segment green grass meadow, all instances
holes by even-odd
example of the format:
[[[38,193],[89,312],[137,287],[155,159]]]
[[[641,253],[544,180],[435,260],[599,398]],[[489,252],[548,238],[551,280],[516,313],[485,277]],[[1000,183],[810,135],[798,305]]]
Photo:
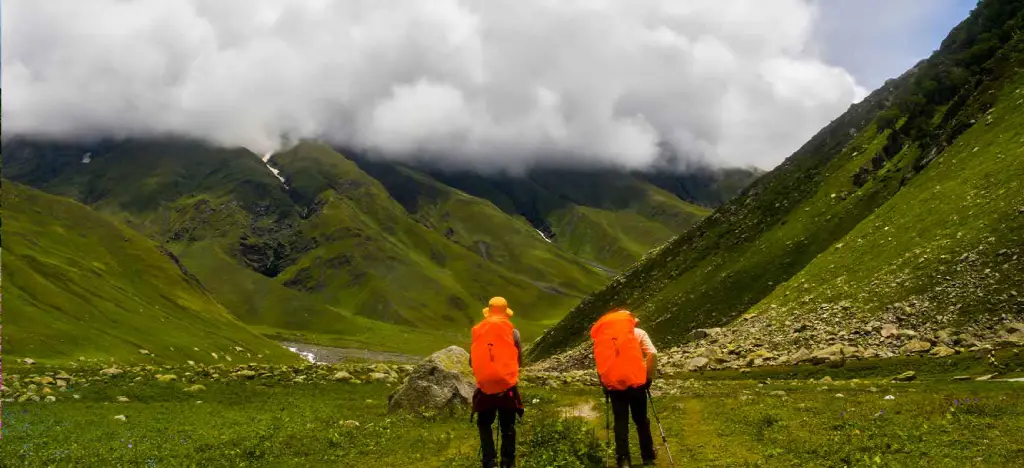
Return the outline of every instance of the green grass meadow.
[[[297,383],[258,379],[250,381],[199,381],[207,390],[191,393],[182,391],[191,383],[140,380],[127,373],[56,393],[57,402],[4,403],[0,456],[4,467],[43,466],[376,466],[470,467],[479,465],[477,434],[466,412],[424,417],[386,413],[387,398],[395,387],[383,384]],[[976,376],[989,371],[982,361],[961,360],[951,365],[921,366],[917,382],[891,383],[890,377],[903,367],[866,361],[860,370],[817,368],[812,379],[801,369],[761,369],[751,373],[713,372],[660,380],[654,386],[655,402],[676,466],[969,467],[1014,467],[1024,456],[1020,435],[1024,428],[1024,382],[976,381],[953,382],[950,377],[961,372]],[[518,424],[519,467],[563,467],[606,466],[603,398],[598,388],[574,386],[546,388],[523,384],[526,417]],[[9,374],[45,373],[56,369],[34,369],[6,365]],[[1019,358],[1005,354],[1003,361],[1017,371],[1006,376],[1022,376]],[[659,455],[658,466],[670,466],[652,419]],[[640,462],[634,434],[632,445],[635,461]],[[129,402],[117,403],[118,396],[128,397]],[[113,418],[124,414],[125,423]]]

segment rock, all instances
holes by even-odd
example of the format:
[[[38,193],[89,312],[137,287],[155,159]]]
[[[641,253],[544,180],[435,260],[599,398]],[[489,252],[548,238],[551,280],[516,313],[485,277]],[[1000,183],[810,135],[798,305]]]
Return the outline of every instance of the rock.
[[[820,381],[820,382],[825,383],[829,383],[833,382],[833,379],[829,376],[824,376]]]
[[[151,354],[148,350],[144,349],[139,349],[138,352],[143,355],[151,355]]]
[[[935,357],[946,357],[957,354],[955,350],[950,348],[943,345],[941,345],[932,349],[929,354]]]
[[[339,371],[334,374],[327,379],[334,381],[342,381],[344,382],[351,381],[355,378],[352,375],[345,371]]]
[[[185,392],[193,393],[201,391],[204,391],[206,388],[202,385],[198,384],[190,386],[182,390]]]
[[[775,390],[777,391],[773,391],[769,392],[769,395],[774,396],[786,396],[786,392],[781,390]]]
[[[715,348],[707,348],[703,350],[700,356],[708,359],[711,363],[720,365],[725,363],[729,361],[729,359],[723,355]]]
[[[374,372],[369,374],[368,378],[371,382],[375,382],[386,381],[393,378],[388,374],[378,372]]]
[[[44,387],[41,392],[41,393],[46,394],[52,394],[53,392],[53,390],[47,387]]]
[[[955,345],[957,340],[954,333],[950,330],[939,330],[935,335],[936,341],[945,345],[950,346]]]
[[[105,375],[119,375],[123,373],[124,371],[120,369],[116,368],[107,368],[109,369],[104,369],[100,371],[100,374]]]
[[[47,396],[44,401],[47,403],[52,403],[56,401],[56,397],[54,396]]]
[[[698,329],[690,332],[688,338],[693,341],[699,340],[707,337],[710,334],[704,329]]]
[[[169,375],[163,375],[159,376],[157,380],[160,382],[164,382],[165,383],[170,382],[174,382],[178,380],[178,376],[171,374],[167,374]]]
[[[811,329],[812,328],[810,324],[804,323],[800,323],[793,327],[792,332],[795,333],[800,333]]]
[[[707,369],[710,363],[709,359],[705,357],[699,356],[691,359],[687,362],[685,366],[685,370],[689,372],[693,372],[702,370]]]
[[[989,357],[994,351],[991,346],[986,345],[975,348],[970,349],[974,354],[975,358],[982,359]]]
[[[231,375],[239,378],[243,378],[248,380],[252,380],[256,378],[257,374],[256,372],[249,370],[242,370]]]
[[[899,335],[900,337],[909,338],[915,338],[919,336],[919,335],[916,331],[910,330],[899,330]]]
[[[796,365],[811,360],[812,355],[806,348],[802,348],[788,358],[791,364]]]
[[[900,348],[900,352],[905,355],[908,354],[921,353],[929,351],[931,348],[931,344],[925,341],[915,339]]]
[[[340,424],[344,427],[350,428],[359,427],[360,423],[356,421],[352,420],[347,420],[343,422]]]
[[[811,354],[811,362],[814,364],[822,364],[842,361],[843,357],[842,352],[842,345],[834,345],[827,348],[821,349]]]
[[[30,358],[25,358],[21,360],[22,363],[26,365],[35,365],[36,363],[36,361]]]
[[[883,338],[887,338],[899,335],[899,330],[897,326],[893,324],[883,324],[881,330],[881,335]]]
[[[750,360],[760,359],[765,360],[774,359],[775,355],[770,352],[764,350],[760,350],[749,354],[747,358]]]
[[[913,371],[908,371],[892,378],[891,380],[895,382],[910,382],[916,380],[916,373]]]
[[[951,379],[954,381],[967,381],[972,379],[972,377],[970,376],[955,376]]]
[[[843,346],[841,350],[843,357],[847,358],[858,359],[865,357],[866,351],[861,348],[852,346]]]
[[[46,376],[45,376],[37,378],[37,382],[44,385],[51,385],[55,382],[53,378]]]
[[[974,379],[974,380],[979,381],[987,381],[999,374],[989,374],[987,375],[981,376]]]
[[[117,415],[112,418],[114,419],[121,422],[127,422],[126,416],[122,415]]]
[[[1024,323],[1010,323],[1003,326],[1003,331],[1006,333],[1011,335],[1017,333],[1024,333]]]
[[[116,401],[121,403],[130,402],[129,398],[128,398],[124,396],[118,396],[116,399]]]
[[[421,414],[428,411],[462,411],[462,408],[468,407],[475,389],[475,381],[469,365],[469,353],[457,346],[452,346],[433,354],[416,366],[404,383],[389,396],[388,412],[405,411]]]

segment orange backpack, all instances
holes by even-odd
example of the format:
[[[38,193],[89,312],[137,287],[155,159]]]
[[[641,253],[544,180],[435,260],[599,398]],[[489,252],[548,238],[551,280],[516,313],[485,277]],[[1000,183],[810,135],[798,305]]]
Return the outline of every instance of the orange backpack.
[[[614,311],[604,315],[591,327],[591,336],[597,369],[602,383],[608,390],[624,390],[631,387],[639,387],[647,383],[646,367],[639,341],[636,337],[634,331],[636,320],[629,311]]]
[[[477,386],[486,394],[498,394],[516,385],[518,381],[519,370],[518,353],[513,337],[514,327],[508,317],[503,314],[492,314],[472,328],[472,339],[471,354],[472,368],[476,381]]]

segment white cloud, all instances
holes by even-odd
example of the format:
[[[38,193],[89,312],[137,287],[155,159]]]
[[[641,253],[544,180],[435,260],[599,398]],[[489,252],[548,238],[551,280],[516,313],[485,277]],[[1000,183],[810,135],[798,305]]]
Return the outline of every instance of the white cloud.
[[[808,0],[351,0],[345,1],[229,0],[5,0],[3,22],[4,133],[74,136],[178,133],[264,152],[278,148],[282,136],[324,138],[340,143],[371,146],[403,157],[413,152],[453,164],[514,169],[552,161],[644,167],[656,160],[659,139],[674,143],[688,158],[726,165],[751,164],[771,168],[865,93],[847,71],[821,62],[812,43],[817,7]]]

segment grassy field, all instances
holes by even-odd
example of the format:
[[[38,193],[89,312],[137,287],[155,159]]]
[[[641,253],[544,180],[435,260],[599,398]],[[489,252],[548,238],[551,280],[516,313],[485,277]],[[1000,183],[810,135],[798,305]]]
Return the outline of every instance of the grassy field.
[[[250,381],[196,380],[207,388],[195,394],[181,391],[192,382],[160,383],[151,378],[136,382],[129,373],[82,387],[74,383],[53,402],[4,403],[1,454],[5,467],[38,466],[370,466],[478,466],[476,432],[465,413],[424,418],[386,414],[385,407],[393,387],[381,384],[293,383],[261,378]],[[861,370],[817,368],[813,378],[791,369],[759,369],[751,373],[717,372],[656,381],[655,400],[677,466],[857,466],[1014,467],[1024,455],[1018,436],[1024,428],[1024,382],[950,381],[950,377],[962,371],[974,375],[988,371],[983,361],[963,361],[952,367],[918,365],[920,379],[907,384],[889,381],[901,364],[896,361],[865,362]],[[546,388],[524,385],[522,391],[528,411],[519,426],[520,467],[602,466],[605,455],[603,401],[599,389],[575,386]],[[4,366],[9,374],[28,374],[24,366]],[[669,466],[659,441],[659,466]],[[1021,361],[1006,357],[1019,373]],[[128,397],[129,402],[117,403],[118,396]],[[126,423],[113,419],[125,415]]]

